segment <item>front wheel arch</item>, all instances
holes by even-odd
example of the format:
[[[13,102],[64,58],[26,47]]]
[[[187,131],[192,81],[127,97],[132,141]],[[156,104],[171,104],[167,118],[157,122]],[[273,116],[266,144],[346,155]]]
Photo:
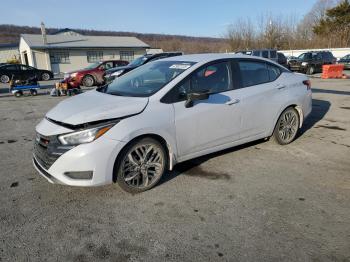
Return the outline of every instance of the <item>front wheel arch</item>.
[[[125,150],[129,145],[137,140],[140,140],[146,138],[152,138],[158,141],[163,147],[166,152],[166,157],[167,157],[166,161],[167,165],[166,168],[168,170],[172,168],[173,164],[173,154],[169,144],[164,138],[159,135],[155,134],[146,134],[135,137],[131,140],[123,146],[123,147],[118,154],[117,158],[115,160],[113,168],[112,180],[115,184],[117,181],[117,172],[119,167],[118,164]]]

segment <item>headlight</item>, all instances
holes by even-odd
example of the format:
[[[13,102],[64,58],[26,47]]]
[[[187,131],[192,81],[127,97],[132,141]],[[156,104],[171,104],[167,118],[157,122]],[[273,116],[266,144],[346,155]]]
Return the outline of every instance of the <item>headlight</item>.
[[[117,77],[121,75],[124,71],[125,70],[119,70],[111,74],[111,76],[116,76]]]
[[[73,78],[77,76],[77,72],[70,74],[70,77]]]
[[[58,138],[62,145],[77,145],[87,143],[89,143],[95,140],[104,134],[116,124],[117,123],[112,123],[114,124],[110,124],[97,127],[84,130],[67,134],[61,135]]]
[[[306,62],[302,62],[301,65],[303,66],[307,66],[309,64]]]

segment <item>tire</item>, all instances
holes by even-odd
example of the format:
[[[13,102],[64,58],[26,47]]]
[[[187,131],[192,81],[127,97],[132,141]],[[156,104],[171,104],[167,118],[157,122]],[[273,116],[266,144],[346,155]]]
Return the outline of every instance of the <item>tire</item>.
[[[8,83],[10,80],[10,79],[8,75],[1,75],[0,78],[0,82],[6,84],[4,83]]]
[[[309,75],[313,75],[315,72],[315,67],[313,66],[309,66],[306,72],[308,76]]]
[[[285,145],[290,143],[295,139],[297,134],[299,130],[299,125],[300,121],[298,112],[294,109],[294,108],[290,107],[283,111],[278,120],[275,127],[273,134],[273,136],[276,142],[281,145]]]
[[[94,78],[90,75],[86,75],[83,79],[82,81],[82,85],[86,87],[90,87],[94,86],[95,82]]]
[[[156,185],[166,171],[167,163],[167,156],[166,151],[162,144],[153,138],[143,138],[132,142],[122,150],[117,160],[116,165],[117,169],[115,170],[118,184],[125,191],[131,193],[139,193],[150,189]]]
[[[37,90],[33,89],[31,90],[30,91],[30,92],[32,96],[36,96],[37,94]]]
[[[21,97],[23,95],[22,91],[18,91],[17,92],[16,91],[14,95],[16,96],[14,97]]]
[[[43,81],[47,81],[51,79],[49,78],[51,78],[49,73],[43,73],[41,76],[41,80]]]

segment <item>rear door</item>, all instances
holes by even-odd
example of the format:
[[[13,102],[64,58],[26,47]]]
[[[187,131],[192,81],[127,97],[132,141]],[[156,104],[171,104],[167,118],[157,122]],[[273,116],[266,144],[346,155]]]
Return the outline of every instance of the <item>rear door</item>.
[[[259,60],[238,60],[238,69],[240,73],[241,88],[234,91],[234,97],[240,101],[240,110],[242,114],[242,131],[241,140],[250,137],[263,137],[273,124],[273,120],[276,113],[280,109],[282,102],[278,99],[287,87],[278,79],[281,74],[281,70],[278,66]]]

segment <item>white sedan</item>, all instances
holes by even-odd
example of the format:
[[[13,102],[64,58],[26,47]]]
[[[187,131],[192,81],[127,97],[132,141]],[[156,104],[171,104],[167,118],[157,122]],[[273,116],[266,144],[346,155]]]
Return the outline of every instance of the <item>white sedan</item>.
[[[116,182],[127,192],[141,192],[151,188],[177,163],[248,142],[273,136],[278,143],[284,145],[293,141],[304,121],[312,109],[312,100],[310,82],[305,75],[293,73],[269,60],[252,56],[225,54],[202,54],[179,56],[160,60],[147,64],[132,71],[108,85],[65,100],[49,111],[36,128],[36,136],[33,157],[34,166],[49,182],[77,186],[96,186]]]

